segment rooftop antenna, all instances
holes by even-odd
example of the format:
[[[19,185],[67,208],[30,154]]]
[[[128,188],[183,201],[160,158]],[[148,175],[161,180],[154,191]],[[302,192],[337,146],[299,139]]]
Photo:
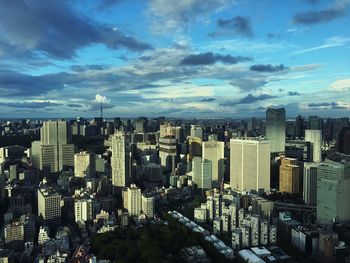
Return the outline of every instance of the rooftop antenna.
[[[102,100],[100,103],[100,107],[101,119],[103,118],[103,113]]]

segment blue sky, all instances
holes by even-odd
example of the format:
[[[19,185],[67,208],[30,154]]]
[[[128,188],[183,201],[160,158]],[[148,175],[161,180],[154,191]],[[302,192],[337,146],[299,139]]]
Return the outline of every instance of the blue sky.
[[[2,117],[89,117],[98,115],[99,103],[103,103],[106,117],[166,116],[173,117],[239,117],[262,116],[268,106],[285,107],[290,118],[299,114],[327,117],[349,116],[350,100],[350,0],[257,0],[105,0],[95,1],[61,0],[24,0],[12,1],[0,0],[0,110]]]

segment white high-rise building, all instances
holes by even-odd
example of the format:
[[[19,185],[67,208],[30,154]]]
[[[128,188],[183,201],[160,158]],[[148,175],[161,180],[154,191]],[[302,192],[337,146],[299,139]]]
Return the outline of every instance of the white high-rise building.
[[[202,188],[202,179],[201,181],[202,175],[202,158],[198,156],[194,156],[192,159],[192,178],[193,182],[197,185],[198,188]]]
[[[79,198],[74,201],[75,218],[75,222],[78,223],[82,223],[87,221],[90,220],[92,221],[94,218],[94,200],[95,199],[91,198],[81,197],[83,198]]]
[[[46,167],[49,167],[51,172],[57,172],[63,169],[64,166],[74,166],[74,144],[69,144],[70,140],[70,135],[67,122],[65,121],[45,121],[40,130],[41,141],[32,141],[32,156],[33,166],[38,169],[42,170]]]
[[[199,125],[191,125],[190,134],[191,137],[195,137],[203,139],[202,138],[202,127]]]
[[[303,199],[306,204],[312,205],[316,205],[317,199],[317,169],[319,165],[319,163],[311,163],[308,162],[304,163],[303,186]]]
[[[261,139],[230,139],[230,183],[232,188],[241,191],[252,191],[258,193],[270,190],[270,141]]]
[[[219,183],[223,180],[224,176],[224,168],[225,170],[224,161],[224,142],[216,141],[206,141],[202,143],[202,156],[203,160],[210,160],[212,163],[212,181],[215,183]]]
[[[320,130],[312,130],[308,129],[310,130],[305,130],[305,141],[307,141],[311,143],[312,149],[312,161],[315,162],[321,162],[322,160],[322,131]]]
[[[76,153],[74,156],[74,171],[75,177],[94,177],[96,172],[96,165],[95,154],[86,152],[84,151],[85,152]]]
[[[131,184],[130,187],[124,189],[123,192],[123,198],[124,208],[128,210],[130,216],[137,216],[141,213],[142,209],[141,190],[141,189],[134,184]]]
[[[284,108],[275,109],[273,108],[268,108],[266,111],[266,138],[270,140],[271,144],[271,152],[275,153],[276,152],[284,152],[285,150],[286,130],[285,132],[286,126],[286,112]]]
[[[43,182],[40,183],[38,190],[38,216],[41,216],[44,220],[46,225],[51,226],[59,226],[61,223],[61,195],[52,187],[48,185],[45,178],[44,178]]]
[[[127,144],[126,138],[124,132],[117,132],[112,135],[112,154],[111,158],[112,178],[112,182],[113,186],[118,187],[125,187],[130,184],[131,176],[131,153]]]
[[[147,218],[153,218],[155,211],[155,199],[154,195],[148,194],[144,193],[146,194],[142,194],[141,200],[142,212],[146,214]]]

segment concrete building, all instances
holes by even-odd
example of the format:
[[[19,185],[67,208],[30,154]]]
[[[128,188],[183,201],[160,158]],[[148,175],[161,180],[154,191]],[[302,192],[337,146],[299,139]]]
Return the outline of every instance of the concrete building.
[[[271,152],[275,153],[276,152],[284,152],[285,150],[285,145],[286,131],[285,133],[286,125],[286,112],[284,108],[275,109],[273,108],[268,108],[266,111],[266,138],[270,140],[271,144],[271,149],[270,147]]]
[[[326,161],[318,166],[317,171],[317,222],[321,224],[344,223],[348,223],[350,220],[350,210],[349,206],[350,194],[350,156],[338,153],[334,153],[327,157]]]
[[[92,198],[88,196],[83,196],[78,198],[74,201],[75,221],[77,223],[85,223],[86,221],[90,221],[94,220],[94,215],[95,217],[94,210],[95,202],[94,198]]]
[[[71,138],[67,122],[65,121],[45,121],[43,125],[40,130],[41,140],[32,142],[32,158],[33,166],[38,169],[42,170],[46,168],[50,169],[51,172],[57,172],[61,170],[65,167],[73,167],[74,163],[74,145],[69,143]]]
[[[132,168],[131,161],[132,163],[132,158],[130,149],[125,135],[123,132],[117,132],[112,135],[112,154],[111,158],[112,178],[112,185],[116,187],[125,187],[130,184],[132,174],[131,170]]]
[[[232,188],[241,191],[251,191],[257,193],[261,193],[270,190],[270,141],[261,139],[230,139],[230,184]]]
[[[299,185],[300,172],[300,168],[298,165],[298,160],[293,158],[282,158],[281,160],[281,164],[279,170],[280,171],[279,178],[279,188],[280,192],[283,192],[293,194],[297,194],[300,192]]]
[[[74,171],[75,177],[94,177],[96,172],[96,161],[95,154],[86,152],[84,151],[85,152],[76,153],[74,156]]]
[[[52,187],[48,185],[45,178],[44,178],[43,182],[40,183],[38,190],[38,216],[42,217],[46,225],[50,226],[51,227],[59,226],[61,223],[61,195]]]
[[[216,141],[207,141],[202,143],[202,158],[206,160],[210,160],[212,164],[212,179],[213,183],[219,185],[222,180],[223,180],[224,176],[225,169],[224,160],[224,142]]]
[[[137,216],[141,213],[142,209],[142,204],[141,189],[134,184],[131,184],[130,187],[125,188],[123,191],[123,198],[124,208],[127,209],[130,216]]]
[[[190,134],[191,137],[195,137],[203,139],[202,138],[202,132],[203,134],[202,127],[199,125],[191,125]]]
[[[317,169],[319,164],[317,163],[313,163],[308,162],[304,163],[303,184],[303,199],[306,204],[312,205],[316,205],[317,201]]]
[[[307,141],[311,143],[312,153],[312,161],[315,162],[321,162],[322,160],[322,131],[320,130],[313,130],[307,129],[309,130],[305,130],[305,141]]]
[[[151,219],[154,217],[155,209],[155,196],[152,194],[143,193],[141,197],[141,209],[143,213],[147,216],[147,218]]]
[[[169,136],[167,137],[159,138],[159,154],[160,162],[164,170],[169,173],[174,171],[176,167],[178,159],[177,146],[177,141],[175,137],[171,137]]]

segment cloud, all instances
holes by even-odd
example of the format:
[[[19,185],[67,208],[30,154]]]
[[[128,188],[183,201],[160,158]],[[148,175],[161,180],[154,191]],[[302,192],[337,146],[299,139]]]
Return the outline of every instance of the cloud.
[[[231,0],[212,0],[208,1],[196,0],[182,0],[172,1],[170,5],[168,0],[150,0],[148,13],[150,18],[153,20],[151,24],[152,26],[152,32],[160,34],[169,33],[173,34],[175,32],[186,30],[190,24],[194,23],[198,21],[202,21],[209,16],[223,10],[235,1]]]
[[[98,9],[106,9],[111,7],[121,2],[122,1],[124,0],[100,0],[98,6],[97,5]]]
[[[252,59],[253,58],[239,56],[223,55],[215,53],[209,52],[205,53],[195,54],[192,54],[187,56],[182,59],[181,64],[184,65],[207,65],[214,64],[217,62],[221,62],[225,64],[235,64],[239,62],[251,61]]]
[[[308,107],[314,110],[327,109],[341,110],[346,109],[350,109],[350,103],[334,102],[323,102],[321,103],[312,103],[308,104]]]
[[[251,71],[266,72],[277,72],[286,70],[289,69],[282,64],[275,66],[274,66],[270,64],[266,65],[260,64],[255,64],[257,65],[252,65],[250,68]]]
[[[299,96],[302,94],[300,93],[295,91],[293,92],[294,91],[289,91],[288,94],[290,96]]]
[[[299,55],[297,54],[302,54],[319,50],[329,48],[343,46],[348,43],[350,42],[350,40],[349,38],[339,37],[331,37],[333,38],[329,38],[324,41],[324,44],[317,46],[301,50],[295,52],[294,54]]]
[[[20,56],[35,57],[44,54],[57,59],[70,59],[76,55],[76,51],[81,48],[95,44],[102,44],[111,49],[125,48],[134,51],[140,51],[150,49],[150,45],[139,40],[120,31],[120,30],[99,22],[91,18],[77,12],[69,5],[70,1],[45,0],[47,1],[34,0],[30,1],[22,0],[16,1],[5,1],[1,4],[0,13],[0,50],[4,48],[8,53],[0,55],[5,56]]]
[[[110,103],[110,100],[106,98],[108,97],[104,96],[103,96],[99,94],[96,94],[95,99],[96,102],[99,103],[106,103],[106,104]]]
[[[326,9],[318,11],[312,11],[302,12],[295,15],[293,20],[295,24],[310,25],[318,24],[322,23],[326,23],[338,18],[346,15],[347,10],[350,4],[350,0],[338,0],[333,3],[333,5]]]
[[[233,34],[245,36],[251,36],[253,35],[252,30],[251,21],[249,17],[236,16],[236,17],[229,19],[219,19],[217,22],[217,26],[218,30],[214,32],[209,34],[209,35],[214,37],[218,36],[227,35],[233,35]]]
[[[216,100],[216,98],[205,98],[200,101],[202,102],[212,102]]]
[[[330,84],[330,90],[340,92],[344,92],[350,90],[350,78],[346,79],[340,79]]]
[[[232,106],[244,104],[251,104],[257,102],[266,100],[276,98],[276,96],[269,95],[267,94],[263,94],[255,96],[251,94],[248,94],[248,95],[238,100],[232,101],[228,101],[221,103],[220,104],[220,105],[225,106]]]
[[[67,106],[71,108],[80,108],[83,106],[80,104],[74,103],[70,103],[65,106]]]
[[[104,65],[100,65],[94,64],[96,65],[73,65],[69,68],[73,71],[76,72],[82,72],[88,70],[103,70],[108,68],[110,66]]]
[[[43,102],[35,101],[31,101],[29,102],[0,102],[0,106],[2,106],[14,108],[21,108],[38,109],[42,108],[53,107],[61,106],[64,104],[58,103],[56,103],[48,101],[41,101]]]

